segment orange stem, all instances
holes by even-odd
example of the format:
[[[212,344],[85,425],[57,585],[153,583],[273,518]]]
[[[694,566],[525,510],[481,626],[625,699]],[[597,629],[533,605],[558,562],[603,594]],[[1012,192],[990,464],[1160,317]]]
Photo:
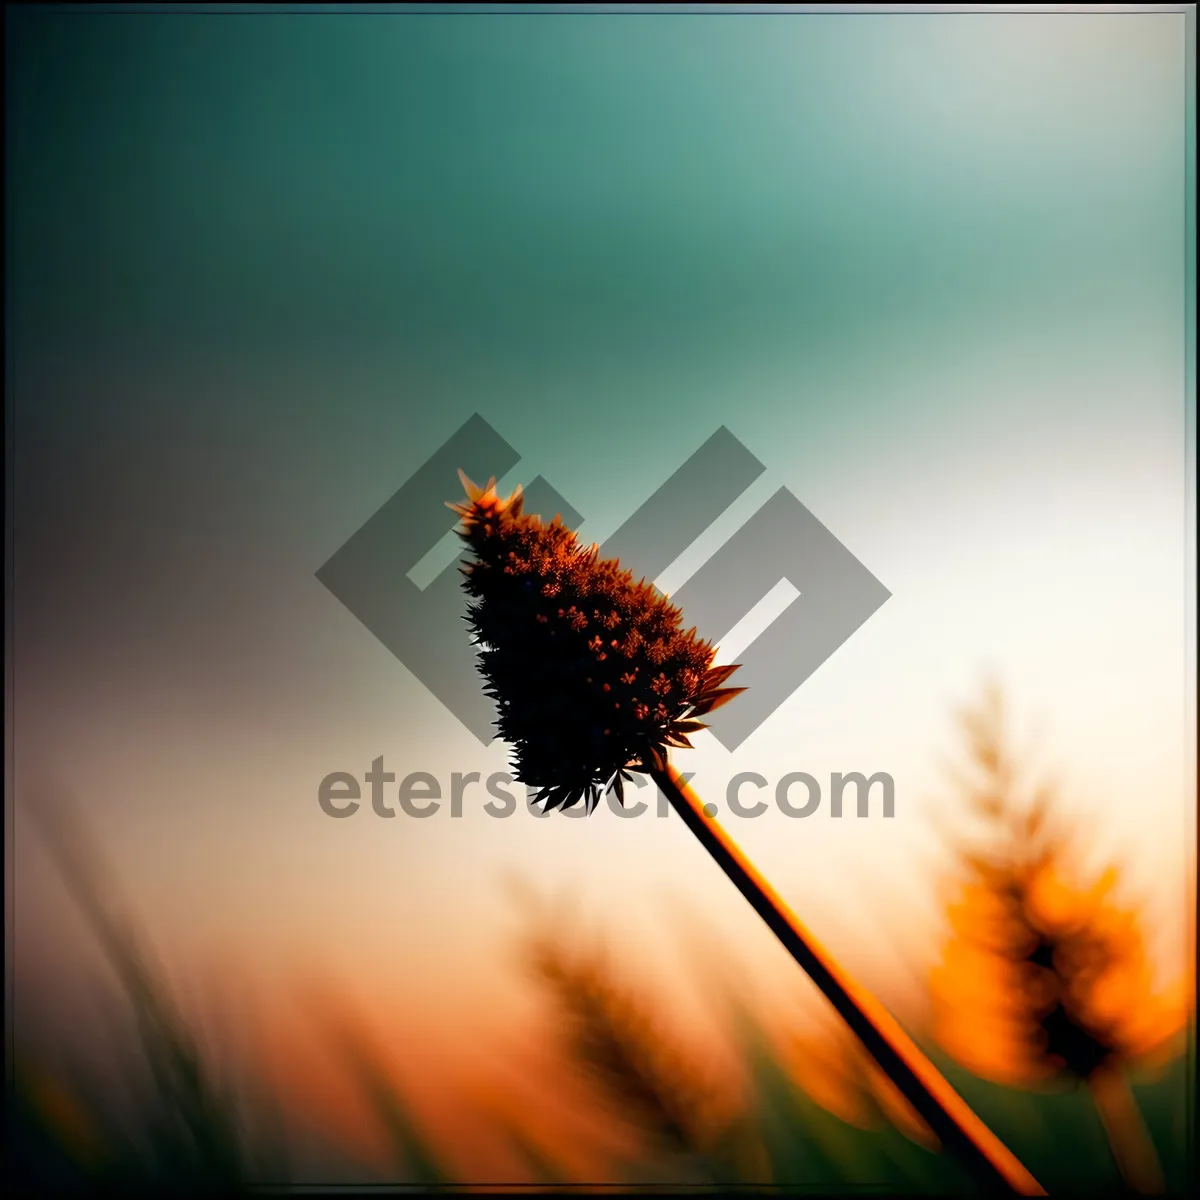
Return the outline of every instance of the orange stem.
[[[705,812],[701,801],[669,762],[665,770],[651,769],[650,776],[734,885],[742,893],[863,1043],[868,1052],[935,1133],[941,1142],[986,1191],[1022,1195],[1046,1195],[1044,1189],[966,1104],[878,1001],[851,981],[750,862],[720,825]]]
[[[1126,1079],[1118,1068],[1104,1066],[1095,1071],[1089,1080],[1089,1088],[1106,1133],[1117,1166],[1129,1187],[1140,1193],[1150,1195],[1161,1194],[1165,1190],[1160,1162]]]

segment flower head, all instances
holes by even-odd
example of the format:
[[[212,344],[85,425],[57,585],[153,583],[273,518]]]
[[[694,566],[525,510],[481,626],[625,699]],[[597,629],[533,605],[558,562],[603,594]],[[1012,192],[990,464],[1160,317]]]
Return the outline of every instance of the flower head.
[[[1058,855],[1050,852],[1025,866],[981,867],[950,915],[953,934],[933,982],[936,1020],[942,1044],[983,1075],[1008,1083],[1035,1083],[1065,1077],[1088,1081],[1102,1066],[1133,1063],[1153,1055],[1181,1029],[1184,1013],[1153,987],[1151,967],[1136,916],[1107,899],[1117,874],[1109,870],[1091,886],[1082,886],[1064,873]]]
[[[957,899],[948,909],[950,935],[931,983],[936,1034],[943,1047],[980,1075],[1009,1084],[1032,1084],[1067,1079],[1090,1081],[1104,1068],[1149,1060],[1164,1050],[1186,1023],[1186,995],[1182,980],[1175,995],[1157,990],[1138,915],[1112,900],[1119,874],[1113,867],[1089,881],[1078,869],[1071,836],[1051,819],[1053,792],[1042,786],[1029,802],[1019,796],[1017,765],[1006,746],[999,693],[993,691],[984,707],[963,714],[978,781],[967,786],[972,805],[993,834],[987,847],[963,848]]]
[[[468,499],[449,506],[463,518],[460,533],[474,557],[462,570],[470,603],[466,619],[480,650],[477,664],[486,681],[485,691],[498,702],[498,734],[514,746],[516,777],[537,791],[547,810],[585,802],[589,813],[607,789],[623,800],[623,782],[632,778],[630,773],[664,766],[668,747],[690,747],[689,734],[706,726],[698,719],[745,689],[722,687],[736,666],[713,667],[714,646],[681,627],[681,612],[644,580],[638,581],[614,559],[601,559],[596,546],[583,546],[557,515],[549,524],[524,513],[521,487],[505,500],[496,494],[494,479],[481,489],[460,473]]]

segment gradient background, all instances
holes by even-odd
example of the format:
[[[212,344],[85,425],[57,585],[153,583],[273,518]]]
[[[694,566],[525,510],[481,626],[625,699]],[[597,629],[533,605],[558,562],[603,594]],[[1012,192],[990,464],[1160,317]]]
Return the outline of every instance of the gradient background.
[[[484,750],[314,577],[315,570],[476,410],[524,455],[506,485],[544,474],[583,513],[587,540],[603,540],[721,423],[767,465],[766,475],[659,583],[672,591],[775,489],[787,485],[893,595],[735,755],[704,736],[676,762],[719,805],[735,772],[888,771],[896,781],[895,819],[766,816],[728,826],[795,908],[863,980],[900,998],[904,974],[937,940],[935,801],[956,742],[950,714],[993,671],[1008,688],[1023,746],[1065,781],[1065,803],[1146,904],[1164,978],[1184,963],[1195,841],[1193,394],[1188,339],[1187,44],[1184,13],[696,14],[83,13],[46,8],[6,10],[6,325],[14,548],[10,783],[17,793],[55,777],[76,794],[127,896],[181,987],[255,992],[275,1013],[312,976],[335,982],[401,1037],[411,1074],[497,1044],[527,1006],[510,964],[505,873],[578,896],[582,923],[605,930],[669,988],[682,973],[672,922],[687,911],[735,942],[748,974],[796,990],[790,963],[676,820],[489,818],[469,792],[464,818],[330,820],[317,806],[317,783],[331,770],[363,774],[378,754],[395,773],[504,770],[504,746]],[[86,983],[98,968],[57,879],[18,812],[11,841],[16,1037],[90,1022]]]

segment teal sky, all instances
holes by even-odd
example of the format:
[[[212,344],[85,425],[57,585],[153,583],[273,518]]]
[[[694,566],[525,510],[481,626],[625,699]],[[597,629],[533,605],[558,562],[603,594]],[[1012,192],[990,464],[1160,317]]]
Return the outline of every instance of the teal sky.
[[[733,829],[797,904],[851,923],[877,902],[844,899],[846,871],[887,879],[922,912],[938,754],[953,748],[949,710],[995,668],[1051,762],[1075,783],[1086,825],[1172,908],[1191,869],[1195,691],[1189,646],[1186,319],[1185,15],[1180,11],[1121,13],[488,15],[103,13],[32,7],[6,10],[7,377],[15,452],[15,744],[18,787],[53,771],[77,789],[134,897],[183,958],[220,946],[284,969],[303,958],[348,971],[400,938],[425,996],[470,974],[448,949],[494,942],[496,923],[478,916],[501,869],[636,901],[675,888],[742,930],[681,828],[654,821],[530,830],[527,818],[331,823],[315,805],[318,780],[385,755],[395,770],[503,769],[503,747],[483,751],[312,577],[317,568],[475,411],[524,455],[508,484],[542,473],[583,513],[587,539],[602,540],[722,423],[767,465],[763,484],[669,576],[672,589],[779,485],[791,488],[894,596],[733,759],[711,742],[695,753],[717,800],[735,770],[890,770],[897,782],[897,821],[792,822],[778,813]],[[65,918],[54,886],[30,848],[18,881],[18,954],[46,957],[40,932]],[[401,929],[384,914],[429,912]]]

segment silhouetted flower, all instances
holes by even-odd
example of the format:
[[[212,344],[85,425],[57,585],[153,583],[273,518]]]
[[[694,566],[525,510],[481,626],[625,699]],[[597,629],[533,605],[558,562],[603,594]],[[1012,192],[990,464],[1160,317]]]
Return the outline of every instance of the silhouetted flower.
[[[471,603],[466,619],[480,648],[478,666],[486,681],[485,692],[498,702],[498,734],[515,747],[515,776],[534,789],[548,811],[584,801],[589,813],[608,789],[623,802],[623,783],[635,772],[663,765],[668,747],[690,747],[689,734],[706,726],[698,719],[745,689],[722,687],[736,666],[713,667],[714,645],[680,629],[680,611],[643,579],[638,581],[614,559],[601,559],[595,545],[583,547],[557,515],[549,524],[524,513],[521,487],[505,500],[496,495],[494,479],[481,489],[460,472],[468,500],[449,506],[463,518],[461,534],[475,557],[462,568]]]
[[[475,555],[462,569],[472,602],[466,617],[479,647],[479,668],[499,709],[498,732],[515,748],[514,772],[550,810],[584,801],[589,813],[608,789],[623,801],[623,784],[634,771],[647,772],[723,872],[767,922],[907,1098],[980,1182],[1024,1194],[1042,1194],[1038,1183],[939,1077],[934,1067],[898,1026],[881,1021],[877,1003],[832,966],[832,961],[714,820],[714,815],[668,761],[668,747],[689,746],[688,734],[705,726],[698,719],[745,689],[722,687],[736,667],[713,667],[714,646],[680,629],[680,612],[643,579],[639,582],[615,560],[600,559],[597,546],[582,547],[557,516],[550,524],[524,514],[520,487],[506,500],[496,495],[494,478],[481,490],[460,473],[468,500],[450,506],[464,520],[461,535]]]

